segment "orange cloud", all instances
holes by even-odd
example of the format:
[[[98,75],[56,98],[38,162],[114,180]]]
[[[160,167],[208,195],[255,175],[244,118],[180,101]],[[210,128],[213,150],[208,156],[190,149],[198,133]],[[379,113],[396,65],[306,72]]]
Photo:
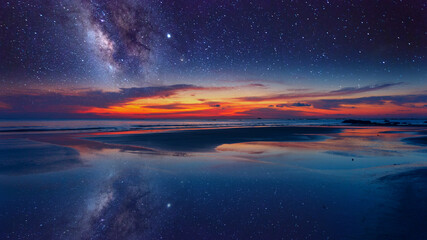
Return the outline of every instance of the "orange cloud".
[[[27,117],[100,118],[263,118],[350,117],[427,117],[427,94],[379,95],[375,92],[398,84],[386,84],[356,88],[343,88],[339,90],[320,92],[311,92],[303,90],[289,94],[274,94],[278,89],[271,89],[259,84],[230,87],[207,87],[183,84],[177,85],[148,87],[138,88],[122,88],[115,92],[108,92],[96,90],[86,90],[70,92],[42,92],[32,91],[31,94],[16,93],[0,96],[0,117]],[[349,98],[347,94],[372,94],[369,96]]]

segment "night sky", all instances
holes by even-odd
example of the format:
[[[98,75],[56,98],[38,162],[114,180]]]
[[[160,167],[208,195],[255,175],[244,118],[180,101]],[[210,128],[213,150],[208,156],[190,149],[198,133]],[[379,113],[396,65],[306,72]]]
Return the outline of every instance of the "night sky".
[[[112,117],[208,117],[212,116],[235,117],[256,117],[261,114],[272,117],[345,116],[356,114],[353,109],[362,109],[361,116],[373,116],[376,107],[392,104],[387,112],[381,112],[382,116],[426,117],[427,96],[427,3],[421,0],[401,1],[244,1],[207,0],[203,1],[169,1],[119,0],[5,1],[0,1],[0,117]],[[324,101],[336,101],[349,98],[354,99],[326,107]],[[95,104],[88,104],[89,97]]]

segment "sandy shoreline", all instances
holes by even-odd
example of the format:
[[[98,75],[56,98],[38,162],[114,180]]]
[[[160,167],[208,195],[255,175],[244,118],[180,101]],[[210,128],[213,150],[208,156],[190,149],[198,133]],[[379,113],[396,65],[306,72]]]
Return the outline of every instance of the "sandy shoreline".
[[[330,127],[253,127],[249,128],[246,127],[242,128],[213,129],[199,130],[182,130],[178,131],[138,134],[108,135],[84,138],[86,139],[108,143],[128,145],[134,145],[160,149],[170,151],[185,151],[189,152],[202,151],[213,151],[216,146],[227,143],[232,143],[256,141],[311,141],[324,139],[324,134],[338,133],[341,129]]]

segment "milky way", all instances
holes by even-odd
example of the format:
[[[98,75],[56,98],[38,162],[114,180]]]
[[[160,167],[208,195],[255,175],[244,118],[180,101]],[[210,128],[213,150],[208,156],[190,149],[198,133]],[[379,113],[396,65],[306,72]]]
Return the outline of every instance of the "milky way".
[[[274,112],[271,117],[283,117],[313,115],[343,116],[350,113],[345,104],[360,105],[367,115],[379,113],[362,106],[370,96],[369,107],[377,106],[381,110],[390,110],[386,114],[414,116],[425,114],[416,110],[425,106],[425,87],[427,75],[427,26],[425,1],[416,0],[400,1],[320,1],[208,0],[196,1],[174,0],[155,1],[145,0],[82,0],[42,1],[19,0],[0,2],[0,111],[0,117],[78,117],[91,117],[121,115],[136,117],[160,117],[177,117],[179,111],[187,117],[213,116],[256,117]],[[181,90],[166,96],[156,94],[157,89],[184,86]],[[418,103],[401,104],[401,99],[421,99]],[[211,87],[218,87],[218,94],[211,94]],[[327,103],[314,98],[333,98]],[[165,111],[164,106],[175,107],[175,111]],[[353,94],[353,100],[340,100]],[[381,107],[389,102],[393,105],[387,108]],[[238,91],[226,91],[237,86]],[[293,89],[306,89],[301,92]]]
[[[0,70],[3,73],[1,79],[5,86],[14,86],[19,83],[23,87],[37,85],[59,86],[63,87],[72,86],[94,86],[99,87],[130,86],[139,86],[156,79],[157,71],[162,62],[162,57],[168,49],[165,26],[157,4],[144,1],[127,0],[123,1],[103,1],[70,0],[72,1],[45,1],[39,4],[35,4],[31,1],[1,2],[1,8],[7,12],[0,17],[0,35],[3,43],[0,47],[3,58]]]
[[[122,1],[90,0],[39,1],[1,1],[0,32],[2,61],[0,66],[1,80],[4,86],[34,87],[38,88],[47,86],[108,88],[120,86],[151,85],[170,83],[210,83],[223,75],[234,76],[225,80],[258,79],[265,81],[272,80],[288,84],[295,83],[336,88],[340,87],[404,81],[419,84],[426,78],[426,6],[423,0],[377,2],[373,1],[227,1],[170,1],[126,0]]]
[[[147,3],[130,0],[125,1],[82,1],[80,5],[82,13],[81,17],[84,33],[88,44],[96,54],[100,61],[106,66],[108,70],[114,74],[119,74],[125,81],[128,76],[132,77],[145,78],[153,73],[155,68],[157,53],[161,47],[160,33],[158,24],[155,20],[152,12]]]

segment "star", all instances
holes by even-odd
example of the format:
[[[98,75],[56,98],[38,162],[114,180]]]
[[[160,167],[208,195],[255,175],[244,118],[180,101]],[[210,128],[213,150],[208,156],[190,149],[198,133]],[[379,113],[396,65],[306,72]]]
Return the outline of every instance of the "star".
[[[167,33],[166,36],[169,40],[172,36],[170,33]]]

